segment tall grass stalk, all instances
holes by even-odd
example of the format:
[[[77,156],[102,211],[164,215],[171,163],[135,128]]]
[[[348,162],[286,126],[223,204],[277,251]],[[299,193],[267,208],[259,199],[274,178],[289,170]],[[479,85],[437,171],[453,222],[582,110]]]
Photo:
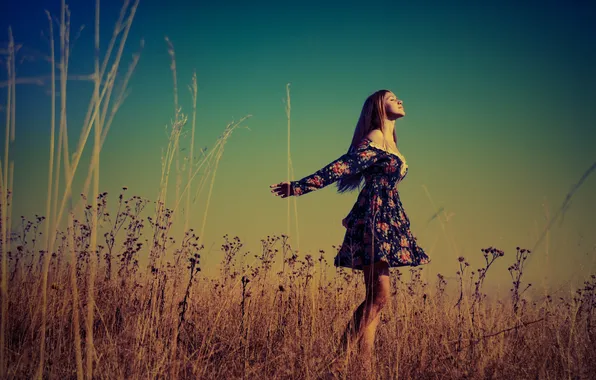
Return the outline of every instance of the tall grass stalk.
[[[69,157],[66,108],[66,87],[68,67],[70,22],[70,12],[64,0],[61,5],[60,30],[61,60],[60,68],[61,74],[61,109],[59,141],[64,142],[65,190],[59,210],[57,206],[57,199],[60,165],[58,159],[56,173],[54,193],[54,208],[49,207],[48,220],[45,227],[43,267],[40,286],[42,295],[41,313],[42,317],[41,326],[40,349],[39,364],[35,378],[42,378],[44,369],[46,328],[47,318],[47,290],[49,263],[52,255],[57,234],[57,228],[61,221],[67,201],[70,197],[72,182],[87,139],[93,126],[95,126],[95,139],[92,156],[92,167],[88,172],[87,180],[94,174],[93,202],[97,197],[99,190],[99,158],[102,123],[100,111],[101,107],[101,102],[107,94],[109,99],[113,86],[113,82],[126,38],[131,22],[124,29],[124,35],[121,40],[120,50],[113,64],[111,74],[100,93],[100,88],[102,81],[99,68],[99,0],[96,3],[95,34],[95,57],[94,88],[93,97],[89,107],[93,112],[89,112],[81,136],[77,150],[73,157],[72,167],[70,166]],[[95,256],[89,261],[89,282],[87,290],[87,323],[86,362],[87,378],[92,378],[94,357],[93,344],[94,288],[96,267]],[[93,203],[92,210],[92,225],[91,238],[89,250],[92,256],[97,245],[97,206]],[[48,182],[48,203],[52,197],[51,182]],[[129,21],[132,21],[138,0],[131,12]],[[51,43],[53,47],[53,32],[51,32]],[[119,34],[121,30],[118,24],[116,28]],[[61,149],[59,142],[58,157]],[[51,61],[53,66],[54,59],[52,55]],[[54,88],[52,97],[56,96]],[[54,159],[52,151],[50,160]],[[104,66],[107,61],[109,57],[104,60]],[[123,5],[128,6],[128,1]]]
[[[92,154],[92,161],[96,165],[89,171],[93,176],[93,186],[91,202],[91,232],[89,248],[89,275],[87,287],[87,307],[86,330],[86,374],[87,380],[91,380],[93,376],[93,365],[95,356],[93,337],[94,333],[93,328],[94,322],[95,300],[94,296],[97,265],[97,260],[99,257],[99,251],[96,255],[98,228],[98,205],[96,204],[99,194],[99,181],[100,177],[99,164],[100,157],[101,121],[99,112],[95,112],[94,125],[94,142]],[[100,0],[96,0],[95,17],[95,40],[94,59],[95,79],[93,95],[93,101],[97,109],[100,109],[99,92],[101,84],[101,79],[99,75],[99,56],[100,42],[99,38],[100,30],[100,17],[99,13],[100,5]],[[105,102],[110,102],[108,97]]]
[[[195,133],[196,126],[197,104],[197,91],[198,91],[196,70],[193,74],[191,84],[189,90],[191,94],[192,104],[192,111],[191,134],[190,146],[188,162],[188,169],[187,184],[188,188],[186,200],[184,232],[188,230],[189,226],[191,211],[190,212],[192,184],[192,170],[194,165]]]
[[[127,87],[140,58],[140,52],[133,55],[132,60],[124,77],[115,101],[110,104],[112,89],[116,80],[116,75],[130,28],[138,5],[138,1],[129,8],[129,0],[126,0],[122,7],[111,38],[100,70],[99,77],[103,79],[106,75],[107,66],[118,36],[122,34],[122,38],[116,54],[115,60],[105,80],[104,88],[110,89],[106,93],[106,99],[103,103],[103,107],[100,118],[102,126],[102,132],[100,144],[100,150],[102,149],[113,120],[117,112],[125,99]],[[88,125],[94,109],[93,102],[90,102],[85,120],[84,125]],[[82,194],[87,195],[90,187],[92,177],[88,175],[83,186]],[[96,166],[95,157],[92,157],[89,167],[89,173]],[[78,206],[78,211],[81,211],[82,199]],[[144,45],[144,41],[141,39],[140,50]],[[130,15],[125,19],[127,9]],[[108,109],[110,109],[110,114],[107,116]],[[97,77],[94,73],[93,77]],[[106,123],[106,116],[108,119]]]
[[[290,182],[293,177],[294,179],[294,170],[291,157],[290,149],[291,127],[291,106],[290,87],[290,83],[286,83],[286,107],[287,125],[288,129],[287,134],[287,155],[288,165],[287,169],[288,173],[287,182]],[[289,197],[287,205],[287,235],[291,236],[290,222],[291,216],[290,209],[290,205],[293,199],[294,207],[295,224],[296,234],[296,249],[300,250],[299,249],[299,235],[298,216],[297,199],[294,197]]]
[[[74,214],[71,212],[68,219],[68,228],[67,232],[70,256],[70,283],[72,294],[72,309],[73,331],[72,333],[74,341],[77,380],[83,380],[83,372],[82,355],[80,330],[79,307],[79,296],[77,280],[76,265],[77,260],[76,256],[74,238],[75,233],[74,226]]]
[[[5,353],[7,317],[8,309],[8,286],[7,277],[8,275],[7,260],[11,247],[10,241],[11,231],[11,201],[13,184],[14,162],[9,161],[9,155],[10,143],[14,142],[15,136],[14,132],[15,118],[15,105],[16,101],[15,80],[16,76],[15,71],[15,45],[11,27],[8,30],[9,39],[8,48],[8,57],[6,62],[8,82],[7,93],[5,140],[5,147],[3,167],[0,173],[0,183],[2,199],[0,203],[0,208],[1,238],[2,259],[1,266],[2,278],[1,282],[2,304],[1,306],[2,314],[0,322],[0,376],[5,376],[7,365]]]
[[[174,114],[176,118],[174,122],[176,123],[179,121],[178,118],[181,115],[179,111],[178,94],[177,73],[176,66],[175,51],[173,45],[166,35],[165,40],[168,45],[168,53],[171,59],[171,63],[170,68],[172,72],[173,81],[174,107]],[[175,194],[175,199],[179,199],[180,187],[182,179],[182,175],[180,167],[180,149],[179,144],[175,152],[176,165],[175,168],[176,173]],[[178,214],[174,214],[174,222]]]
[[[545,252],[545,258],[544,275],[542,281],[544,296],[548,295],[547,294],[547,288],[546,284],[550,269],[550,257],[549,253],[550,249],[550,240],[551,242],[550,230],[546,231]],[[547,224],[550,217],[550,212],[546,197],[545,198],[543,204],[542,204],[544,212],[544,217]]]
[[[37,378],[42,377],[45,354],[45,342],[47,311],[47,290],[48,272],[51,252],[49,249],[50,228],[54,225],[52,222],[52,211],[51,207],[52,193],[57,200],[57,188],[59,181],[59,163],[56,175],[56,184],[53,194],[52,191],[53,171],[52,173],[54,154],[55,114],[55,56],[54,47],[53,24],[50,14],[46,11],[49,21],[50,27],[51,71],[51,133],[48,182],[46,204],[46,213],[48,220],[45,225],[44,242],[45,253],[41,285],[42,297],[42,321],[40,345],[40,357]],[[63,36],[64,14],[66,10],[64,2],[62,2],[62,17],[60,33],[61,37],[61,53],[63,50]],[[65,99],[65,91],[61,92],[61,97],[64,105]],[[61,71],[64,67],[64,62],[62,62]],[[58,164],[59,162],[59,156],[60,152],[58,152]],[[59,143],[59,150],[61,145]]]
[[[290,147],[290,124],[291,104],[290,93],[289,89],[290,83],[286,83],[286,105],[287,127],[287,180],[288,184],[291,180],[290,173],[291,162]],[[290,215],[291,197],[287,197],[287,227],[286,231],[288,236],[291,236],[290,225]]]
[[[248,115],[243,117],[237,122],[233,121],[228,124],[225,129],[223,133],[220,137],[217,146],[217,150],[214,156],[215,161],[208,194],[207,199],[205,206],[205,210],[203,216],[203,221],[201,227],[201,231],[199,236],[204,236],[211,197],[219,163],[224,151],[224,148],[228,138],[230,137],[233,131],[241,125],[244,121],[253,115]],[[243,127],[248,129],[248,127]]]

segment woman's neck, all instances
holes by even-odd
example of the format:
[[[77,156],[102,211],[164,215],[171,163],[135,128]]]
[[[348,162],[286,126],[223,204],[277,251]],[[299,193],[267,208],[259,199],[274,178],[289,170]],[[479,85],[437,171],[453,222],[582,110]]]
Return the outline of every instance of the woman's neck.
[[[381,130],[385,139],[392,142],[393,138],[394,131],[395,125],[395,120],[389,120],[385,119],[383,123]]]

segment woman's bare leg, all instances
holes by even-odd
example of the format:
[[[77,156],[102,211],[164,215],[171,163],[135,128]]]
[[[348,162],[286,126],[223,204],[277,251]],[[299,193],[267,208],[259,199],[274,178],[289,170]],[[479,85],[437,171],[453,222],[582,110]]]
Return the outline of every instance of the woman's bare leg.
[[[366,325],[370,323],[371,315],[373,313],[372,306],[366,299],[359,306],[354,313],[347,326],[342,337],[341,348],[343,352],[349,351],[353,344],[359,340],[361,333]]]
[[[389,269],[387,263],[383,262],[378,263],[364,267],[364,272],[366,287],[366,299],[362,302],[354,313],[346,329],[342,338],[342,348],[345,352],[356,342],[360,342],[360,349],[362,354],[370,356],[373,348],[375,334],[380,318],[380,312],[389,297]]]
[[[387,302],[390,295],[389,266],[384,262],[379,262],[375,264],[372,278],[366,280],[369,287],[371,295],[369,296],[373,301],[373,306],[374,316],[368,325],[363,327],[359,342],[360,356],[365,370],[368,371],[372,369],[372,363],[374,347],[374,343],[377,327],[380,321],[380,312]]]
[[[361,358],[364,360],[371,360],[373,352],[374,347],[374,343],[376,332],[377,327],[380,321],[380,311],[369,325],[364,328],[360,339],[360,343],[359,347]]]

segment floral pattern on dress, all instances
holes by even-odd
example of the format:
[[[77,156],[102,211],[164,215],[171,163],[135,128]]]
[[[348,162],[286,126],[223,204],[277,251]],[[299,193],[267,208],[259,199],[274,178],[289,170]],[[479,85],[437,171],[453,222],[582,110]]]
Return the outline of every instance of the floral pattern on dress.
[[[429,263],[430,259],[424,250],[417,244],[417,240],[410,230],[410,222],[401,202],[396,186],[407,176],[408,167],[403,156],[384,150],[366,137],[358,146],[313,174],[296,181],[290,181],[293,196],[300,196],[325,187],[346,176],[358,173],[364,174],[365,184],[348,215],[341,221],[346,231],[340,250],[334,259],[335,266],[359,269],[374,262],[386,261],[390,267],[415,266]]]

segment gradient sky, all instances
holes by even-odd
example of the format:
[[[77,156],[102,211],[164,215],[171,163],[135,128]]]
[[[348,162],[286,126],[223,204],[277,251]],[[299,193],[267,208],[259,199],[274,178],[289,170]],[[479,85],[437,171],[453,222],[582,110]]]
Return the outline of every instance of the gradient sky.
[[[398,188],[414,233],[433,261],[424,268],[424,276],[434,282],[436,272],[455,277],[458,255],[466,256],[475,270],[483,261],[480,249],[493,245],[505,251],[487,282],[495,289],[508,289],[511,282],[506,268],[513,262],[516,246],[532,248],[547,224],[546,208],[553,217],[574,185],[596,160],[593,111],[596,98],[596,7],[563,0],[543,2],[459,2],[429,1],[422,2],[380,1],[356,5],[344,2],[257,2],[193,2],[141,2],[125,48],[124,71],[143,38],[145,45],[130,85],[130,94],[113,123],[101,156],[101,191],[109,191],[114,206],[120,187],[128,185],[129,193],[156,200],[159,185],[161,152],[168,144],[165,128],[173,117],[173,86],[165,35],[176,48],[180,103],[185,113],[191,113],[191,98],[187,88],[195,69],[198,77],[197,145],[211,147],[229,121],[253,115],[229,140],[218,170],[204,238],[203,267],[207,273],[215,268],[223,235],[239,236],[253,253],[267,235],[286,233],[287,201],[271,196],[268,185],[286,180],[287,124],[283,101],[286,83],[291,83],[291,152],[296,179],[309,175],[346,152],[364,99],[379,88],[391,89],[404,103],[407,116],[396,123],[399,146],[409,165],[409,174]],[[575,195],[565,217],[553,225],[547,250],[544,240],[527,263],[526,281],[551,286],[581,282],[587,274],[596,272],[596,175],[590,175]],[[17,87],[17,133],[10,152],[15,164],[13,216],[44,214],[50,129],[50,99],[47,86],[22,85]],[[344,233],[341,220],[349,211],[358,194],[338,195],[333,186],[297,198],[300,255],[326,250],[328,263],[333,261],[332,245],[340,244]],[[0,4],[0,40],[5,47],[10,24],[18,44],[49,55],[49,45],[40,36],[49,30],[43,1],[25,0]],[[85,25],[73,47],[69,71],[75,75],[92,72],[94,6],[72,4],[72,40],[81,25]],[[92,83],[71,82],[67,91],[70,145],[73,151],[92,91]],[[102,1],[102,53],[106,47],[121,1]],[[17,76],[48,75],[50,66],[39,60],[18,62]],[[200,231],[205,205],[204,197],[193,204],[191,225]],[[428,222],[440,206],[451,216],[443,229],[438,218]],[[73,193],[78,194],[89,163],[83,159]],[[59,0],[47,8],[58,17]],[[6,87],[0,89],[0,104],[6,104]],[[0,72],[0,81],[6,80],[6,71]],[[181,225],[173,229],[180,237]]]

